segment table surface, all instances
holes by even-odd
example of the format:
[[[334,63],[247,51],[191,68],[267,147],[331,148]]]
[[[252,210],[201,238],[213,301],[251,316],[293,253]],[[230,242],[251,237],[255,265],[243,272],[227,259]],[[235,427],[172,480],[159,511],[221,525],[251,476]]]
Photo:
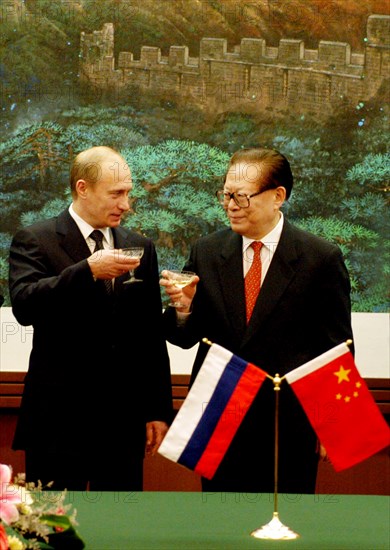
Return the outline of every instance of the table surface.
[[[237,550],[254,549],[285,549],[390,550],[390,496],[318,495],[278,495],[278,509],[280,521],[301,536],[297,540],[275,541],[257,539],[249,535],[272,519],[274,509],[273,494],[177,492],[101,493],[77,493],[69,492],[69,500],[77,511],[78,531],[86,543],[86,550],[110,550],[145,549],[187,550],[200,549],[204,550],[225,549]]]

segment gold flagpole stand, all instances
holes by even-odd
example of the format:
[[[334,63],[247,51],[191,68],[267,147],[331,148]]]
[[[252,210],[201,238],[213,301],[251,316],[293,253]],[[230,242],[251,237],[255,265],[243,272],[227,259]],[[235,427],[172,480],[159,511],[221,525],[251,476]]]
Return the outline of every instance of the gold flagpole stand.
[[[282,523],[279,518],[278,507],[278,471],[279,449],[279,399],[280,385],[284,377],[281,378],[278,373],[273,377],[266,373],[266,377],[272,380],[274,384],[275,398],[275,439],[274,452],[275,456],[274,465],[274,509],[273,516],[270,522],[251,532],[251,536],[259,539],[280,540],[289,540],[298,538],[300,535],[296,533]],[[202,342],[210,346],[214,344],[208,339],[203,337]]]
[[[289,540],[298,538],[299,534],[296,533],[282,523],[279,518],[278,505],[278,471],[279,449],[279,396],[281,379],[277,373],[273,379],[275,395],[275,449],[274,472],[274,509],[273,516],[270,522],[251,532],[251,536],[259,539],[278,540]]]

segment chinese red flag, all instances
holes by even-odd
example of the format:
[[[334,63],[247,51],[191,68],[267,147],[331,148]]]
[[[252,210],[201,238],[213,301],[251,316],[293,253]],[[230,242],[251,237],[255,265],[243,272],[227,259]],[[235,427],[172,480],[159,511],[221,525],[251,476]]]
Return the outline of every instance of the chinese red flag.
[[[289,373],[285,377],[299,400],[309,419],[335,470],[340,471],[356,464],[373,455],[390,444],[390,429],[375,402],[365,382],[360,376],[347,345],[344,343],[339,345]]]

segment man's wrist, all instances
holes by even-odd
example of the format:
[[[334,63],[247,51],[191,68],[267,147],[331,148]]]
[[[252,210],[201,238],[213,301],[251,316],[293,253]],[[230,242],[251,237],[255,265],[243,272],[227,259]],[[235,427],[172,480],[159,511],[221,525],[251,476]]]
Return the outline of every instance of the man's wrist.
[[[184,325],[187,321],[191,313],[190,309],[187,310],[189,311],[180,311],[176,309],[176,320],[178,325]]]

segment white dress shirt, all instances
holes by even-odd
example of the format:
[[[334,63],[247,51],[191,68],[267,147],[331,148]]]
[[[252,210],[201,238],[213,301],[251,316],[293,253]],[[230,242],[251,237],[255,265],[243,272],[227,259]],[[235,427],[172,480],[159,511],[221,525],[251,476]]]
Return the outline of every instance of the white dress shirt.
[[[79,216],[75,211],[72,203],[69,208],[69,213],[76,223],[86,241],[91,253],[95,250],[96,242],[89,235],[96,229],[88,223]],[[112,233],[110,228],[106,227],[98,229],[103,233],[103,245],[104,249],[114,249],[114,241]]]
[[[279,242],[284,222],[284,217],[282,212],[280,212],[280,218],[275,228],[262,238],[261,241],[263,245],[261,249],[260,254],[262,265],[261,284],[262,284],[271,262]],[[243,272],[245,277],[252,263],[254,251],[252,247],[250,246],[254,239],[250,239],[244,236],[243,239]],[[187,313],[176,311],[176,315],[178,324],[184,324],[190,314],[191,313]]]
[[[283,227],[284,221],[283,213],[280,213],[281,215],[277,225],[266,235],[259,241],[263,243],[260,253],[262,267],[261,274],[261,284],[262,284],[266,275],[274,254],[278,245]],[[243,239],[243,273],[245,277],[252,263],[254,251],[250,244],[255,241],[244,236]]]
[[[76,223],[82,234],[92,254],[95,250],[96,242],[89,235],[96,229],[88,223],[79,216],[75,211],[72,203],[69,208],[69,213]],[[107,227],[98,229],[103,233],[103,239],[102,243],[104,249],[114,249],[114,241],[111,229]],[[112,285],[114,285],[114,279],[112,279]]]

